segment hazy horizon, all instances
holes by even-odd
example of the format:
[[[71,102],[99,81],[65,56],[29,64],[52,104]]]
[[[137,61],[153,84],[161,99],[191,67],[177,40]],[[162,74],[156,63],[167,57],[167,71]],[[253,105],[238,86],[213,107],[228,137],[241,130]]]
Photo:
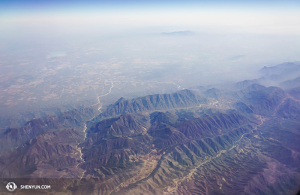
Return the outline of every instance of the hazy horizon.
[[[272,66],[286,62],[300,61],[300,15],[298,11],[300,3],[296,1],[227,1],[116,1],[26,1],[16,0],[12,1],[0,1],[0,56],[2,60],[0,64],[3,97],[1,107],[5,107],[14,105],[19,109],[18,102],[27,98],[17,98],[13,104],[10,100],[17,95],[27,94],[28,107],[35,105],[44,106],[47,101],[51,101],[53,106],[72,102],[85,101],[95,102],[97,94],[107,94],[106,81],[142,83],[146,80],[149,84],[148,88],[132,88],[133,86],[123,86],[118,90],[111,91],[116,93],[112,101],[116,100],[121,96],[136,96],[149,93],[157,93],[169,89],[173,91],[203,85],[209,85],[227,82],[236,82],[247,79],[254,79],[262,76],[257,71],[265,66]],[[173,82],[173,88],[167,85],[159,90],[152,90],[150,86],[154,82],[162,82],[168,85]],[[53,86],[48,91],[41,92],[33,87],[41,85]],[[68,87],[69,93],[73,93],[72,98],[62,101],[63,95]],[[77,94],[76,89],[84,90]],[[18,78],[26,78],[24,82]],[[104,87],[99,91],[98,86]]]
[[[3,33],[5,29],[19,28],[31,32],[36,30],[40,30],[44,33],[42,28],[50,29],[70,33],[80,32],[82,27],[87,29],[82,32],[94,31],[106,34],[113,32],[129,31],[136,28],[155,27],[175,27],[179,30],[185,30],[191,28],[196,31],[210,33],[252,33],[275,34],[298,34],[300,31],[299,25],[300,17],[299,11],[300,3],[296,1],[242,1],[212,1],[208,2],[204,1],[145,1],[141,2],[137,1],[75,1],[24,1],[16,0],[14,1],[1,1],[0,18]],[[210,29],[204,29],[201,27],[210,27]],[[98,29],[104,27],[108,29]],[[35,27],[35,29],[26,29]]]

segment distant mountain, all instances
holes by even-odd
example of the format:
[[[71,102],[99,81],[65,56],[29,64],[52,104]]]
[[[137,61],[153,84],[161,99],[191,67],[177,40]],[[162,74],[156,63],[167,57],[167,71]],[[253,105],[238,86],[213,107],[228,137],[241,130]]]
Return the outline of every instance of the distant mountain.
[[[268,78],[272,81],[280,81],[284,80],[285,76],[284,78],[284,75],[273,74]]]
[[[273,112],[286,96],[286,93],[281,89],[277,87],[265,87],[261,85],[255,84],[253,84],[246,88],[247,89],[240,90],[237,94],[242,101],[242,102],[246,103],[253,112],[258,114],[267,115],[272,114]]]
[[[233,62],[242,60],[242,59],[246,57],[246,55],[238,55],[234,56],[230,58],[228,59]]]
[[[299,87],[300,85],[300,77],[298,77],[296,78],[291,80],[287,80],[283,82],[280,83],[280,86],[284,88],[292,88]]]
[[[209,89],[201,93],[203,94],[207,97],[217,99],[218,101],[219,97],[223,96],[222,95],[222,91],[218,89],[214,88],[210,88],[212,89]]]
[[[165,32],[161,33],[162,35],[173,36],[187,36],[196,34],[192,31],[175,31],[173,32]]]
[[[276,66],[269,67],[265,67],[261,69],[260,70],[261,73],[267,78],[274,81],[281,81],[285,79],[293,78],[298,77],[300,76],[300,63],[298,62],[285,62],[287,63],[280,64]]]
[[[297,71],[299,71],[300,69],[300,64],[298,63],[288,62],[287,62],[274,66],[270,67],[266,67],[266,66],[261,69],[260,70],[261,73],[267,76],[270,76],[274,74],[284,74],[289,73],[296,70]]]
[[[189,88],[191,90],[199,91],[202,92],[206,90],[207,90],[207,88],[203,86],[198,86]]]
[[[261,77],[261,78],[250,80],[246,80],[236,83],[235,87],[238,89],[243,89],[253,84],[264,84],[262,83],[267,80],[266,79],[265,77]]]

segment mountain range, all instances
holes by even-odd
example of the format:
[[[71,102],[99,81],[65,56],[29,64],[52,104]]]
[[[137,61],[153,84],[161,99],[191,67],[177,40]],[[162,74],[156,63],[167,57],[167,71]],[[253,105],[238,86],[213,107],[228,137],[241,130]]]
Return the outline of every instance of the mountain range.
[[[298,63],[286,63],[273,67],[265,67],[260,71],[264,74],[263,78],[239,82],[227,88],[212,88],[196,87],[179,91],[171,94],[158,94],[130,99],[121,98],[114,103],[99,111],[94,108],[79,109],[29,121],[20,128],[8,128],[0,134],[0,193],[9,194],[5,187],[7,182],[13,181],[17,184],[48,184],[52,186],[51,190],[27,190],[26,193],[35,194],[43,193],[80,194],[97,194],[101,195],[124,194],[132,195],[145,194],[205,194],[209,195],[234,194],[295,194],[300,188],[300,87],[297,80],[286,79],[287,75],[295,75],[299,67]],[[285,87],[264,85],[264,81],[274,79],[274,74],[279,75],[280,81]],[[24,190],[17,189],[13,194],[24,194]]]

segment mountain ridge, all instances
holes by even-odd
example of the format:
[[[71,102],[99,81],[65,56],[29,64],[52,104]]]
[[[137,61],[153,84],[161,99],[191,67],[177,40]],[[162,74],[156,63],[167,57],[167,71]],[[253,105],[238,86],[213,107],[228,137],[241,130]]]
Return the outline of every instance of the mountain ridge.
[[[184,90],[169,94],[156,94],[130,99],[120,98],[99,114],[98,110],[90,108],[68,112],[55,116],[33,119],[20,128],[8,129],[0,133],[0,175],[1,185],[8,181],[18,181],[15,179],[29,178],[28,183],[39,180],[49,182],[56,187],[47,192],[52,193],[58,192],[68,194],[91,194],[96,193],[101,195],[114,194],[210,194],[292,194],[300,184],[300,133],[299,129],[300,95],[298,87],[286,90],[273,86],[266,87],[251,80],[246,80],[237,86],[233,84],[226,88],[206,88],[200,91]],[[46,176],[48,180],[41,177]]]

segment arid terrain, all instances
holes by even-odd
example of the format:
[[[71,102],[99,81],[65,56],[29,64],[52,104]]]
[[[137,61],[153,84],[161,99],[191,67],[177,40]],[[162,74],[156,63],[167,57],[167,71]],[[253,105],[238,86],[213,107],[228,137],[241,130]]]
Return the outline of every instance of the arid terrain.
[[[80,109],[75,109],[55,115],[33,119],[19,128],[8,128],[0,134],[0,173],[2,194],[9,194],[4,187],[8,181],[13,181],[17,184],[50,184],[53,188],[47,191],[37,190],[17,190],[12,194],[37,194],[41,193],[80,194],[97,194],[101,195],[124,194],[132,195],[137,194],[207,194],[295,194],[300,188],[300,85],[297,75],[300,71],[300,65],[296,63],[286,63],[273,67],[265,67],[260,70],[265,77],[235,83],[185,89],[170,93],[153,94],[134,98],[122,98],[104,108],[100,99],[109,94],[117,84],[107,80],[107,87],[94,104]],[[275,87],[269,83],[276,83]]]

